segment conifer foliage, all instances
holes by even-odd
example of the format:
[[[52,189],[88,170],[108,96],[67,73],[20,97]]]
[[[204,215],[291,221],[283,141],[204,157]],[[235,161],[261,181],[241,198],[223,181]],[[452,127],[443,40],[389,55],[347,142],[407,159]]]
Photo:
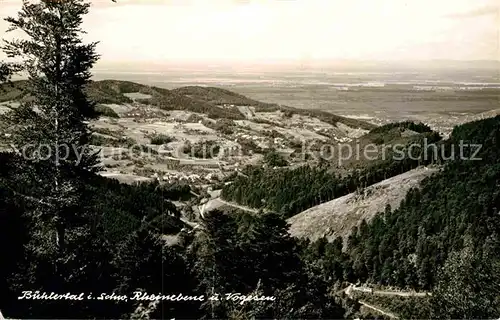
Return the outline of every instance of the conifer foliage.
[[[27,39],[7,41],[3,49],[11,57],[21,58],[24,70],[29,76],[29,82],[32,99],[23,103],[4,118],[11,130],[11,146],[23,156],[20,165],[29,167],[22,179],[32,179],[36,187],[36,195],[23,195],[39,199],[37,209],[32,213],[38,220],[41,234],[46,239],[47,231],[53,235],[46,245],[50,252],[64,252],[67,242],[72,240],[71,227],[81,226],[84,220],[79,209],[79,198],[82,186],[79,178],[87,171],[94,171],[97,160],[88,147],[90,132],[86,122],[96,116],[94,103],[90,102],[84,92],[84,87],[90,80],[90,69],[98,57],[95,51],[96,43],[83,44],[80,37],[81,33],[82,16],[88,12],[89,4],[80,0],[64,1],[47,1],[34,2],[24,1],[23,6],[17,17],[10,17],[6,19],[11,25],[9,31],[20,30],[27,34]]]
[[[106,245],[100,241],[97,215],[81,201],[87,178],[97,170],[97,158],[88,145],[90,133],[87,121],[96,117],[95,104],[87,98],[84,89],[91,76],[90,69],[99,57],[95,51],[96,43],[84,44],[81,38],[83,32],[80,27],[84,15],[88,13],[90,4],[82,0],[54,1],[45,0],[34,2],[25,0],[17,16],[5,19],[10,25],[9,31],[23,31],[25,38],[6,41],[3,50],[9,57],[19,60],[23,70],[28,76],[30,99],[23,101],[21,105],[5,115],[2,120],[10,137],[10,145],[18,155],[14,171],[4,186],[16,197],[28,204],[24,213],[27,219],[30,238],[26,247],[24,269],[19,273],[25,273],[26,277],[19,277],[18,285],[23,287],[42,288],[60,291],[88,281],[87,277],[93,271],[101,272],[106,269],[102,262],[109,261]],[[11,70],[7,66],[2,74],[8,75]]]

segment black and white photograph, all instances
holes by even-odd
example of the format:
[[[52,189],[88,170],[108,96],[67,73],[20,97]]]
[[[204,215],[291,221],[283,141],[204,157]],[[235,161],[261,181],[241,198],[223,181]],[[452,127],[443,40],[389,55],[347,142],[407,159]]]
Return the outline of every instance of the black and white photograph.
[[[500,0],[0,0],[0,319],[229,319],[233,320],[288,319],[500,319]]]

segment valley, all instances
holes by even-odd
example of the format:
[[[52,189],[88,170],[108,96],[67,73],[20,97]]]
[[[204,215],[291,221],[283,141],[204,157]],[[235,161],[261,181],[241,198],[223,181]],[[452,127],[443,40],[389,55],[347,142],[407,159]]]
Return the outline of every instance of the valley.
[[[104,175],[114,177],[124,182],[143,181],[157,176],[166,181],[176,179],[194,182],[200,185],[214,183],[243,167],[261,161],[265,150],[273,149],[288,156],[292,154],[291,165],[304,163],[300,156],[293,157],[309,144],[348,142],[361,136],[374,126],[364,122],[323,113],[313,114],[290,108],[281,108],[252,100],[217,88],[188,87],[178,89],[186,95],[172,98],[180,100],[168,101],[173,97],[165,90],[127,82],[114,81],[98,83],[90,89],[100,106],[107,112],[91,124],[94,132],[93,144],[100,152],[101,161],[105,168]],[[21,91],[10,89],[0,101],[12,94],[14,100],[22,97]],[[2,105],[3,110],[16,106],[16,102],[4,101]],[[212,99],[219,101],[207,103],[203,100]],[[249,104],[235,106],[237,102]],[[153,95],[141,93],[153,91]],[[203,113],[204,108],[209,108],[207,113]]]
[[[326,166],[327,170],[344,176],[358,174],[359,170],[386,170],[394,163],[381,152],[374,160],[352,156],[344,158],[340,148],[337,154],[323,153],[329,148],[376,145],[408,144],[426,136],[422,133],[433,129],[444,129],[439,132],[443,137],[449,135],[449,130],[428,120],[429,128],[417,133],[402,125],[384,129],[383,122],[364,119],[347,118],[318,110],[299,109],[271,103],[261,102],[222,88],[191,85],[170,90],[127,81],[104,80],[90,83],[87,92],[98,104],[99,117],[90,123],[93,134],[90,146],[98,155],[102,170],[99,175],[128,184],[154,182],[170,186],[187,188],[191,193],[183,200],[173,201],[190,228],[209,211],[229,208],[255,214],[260,211],[281,211],[281,206],[258,206],[226,195],[231,183],[249,179],[248,170],[260,168],[266,172],[274,166],[274,170],[298,170],[302,167]],[[342,194],[317,201],[287,215],[291,236],[315,241],[325,237],[331,241],[340,236],[346,241],[352,230],[364,220],[368,221],[388,207],[395,210],[411,188],[417,188],[422,180],[439,171],[440,165],[419,163],[400,172],[387,173],[358,189],[346,191]],[[27,99],[24,81],[18,81],[4,87],[0,99],[3,114]],[[360,97],[367,93],[380,94],[373,88],[345,93]],[[269,153],[285,162],[277,167],[269,164]],[[448,115],[447,120],[452,126],[460,124],[463,119]],[[382,86],[381,92],[395,93]],[[255,190],[255,186],[247,185],[246,190]],[[486,115],[482,113],[474,118],[481,118]],[[491,110],[489,115],[494,115],[496,110]],[[400,94],[404,97],[405,92],[402,88]],[[489,94],[483,99],[491,99]]]

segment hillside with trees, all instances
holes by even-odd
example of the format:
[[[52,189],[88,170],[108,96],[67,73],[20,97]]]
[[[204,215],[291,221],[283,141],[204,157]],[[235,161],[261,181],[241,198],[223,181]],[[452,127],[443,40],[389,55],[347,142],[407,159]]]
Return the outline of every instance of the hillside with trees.
[[[401,143],[404,157],[396,158],[390,149],[383,159],[382,155],[374,160],[362,159],[356,163],[353,170],[336,170],[331,162],[327,160],[320,161],[318,166],[308,165],[293,169],[287,168],[264,168],[252,166],[245,168],[244,175],[236,177],[231,183],[223,187],[222,194],[224,199],[259,209],[266,209],[281,213],[287,218],[307,209],[353,192],[360,188],[365,188],[376,183],[418,167],[443,161],[441,155],[429,147],[427,153],[424,149],[425,143],[441,145],[441,136],[424,125],[405,122],[383,126],[372,130],[360,140],[365,144],[381,133],[386,136],[394,132],[394,138],[387,143]],[[409,127],[414,128],[422,133],[410,138],[401,138],[400,132]],[[413,153],[406,151],[410,145],[418,146]],[[378,149],[382,150],[382,142]],[[359,140],[353,143],[361,144]],[[329,156],[324,154],[317,157]]]
[[[457,153],[460,141],[466,144],[482,144],[482,149],[476,157],[483,160],[457,160],[448,162],[441,173],[425,181],[420,188],[410,192],[399,209],[392,212],[388,211],[371,224],[359,229],[350,240],[351,246],[350,250],[353,256],[368,258],[359,262],[360,272],[357,277],[361,279],[371,278],[375,281],[402,287],[406,286],[428,290],[435,282],[438,269],[443,265],[451,252],[462,249],[467,245],[479,250],[480,246],[487,250],[497,250],[500,216],[498,212],[500,197],[498,190],[499,178],[498,153],[500,126],[500,117],[489,119],[456,127],[447,146],[449,153],[454,148]],[[399,276],[389,271],[399,269],[401,265],[410,269]],[[474,151],[466,149],[464,155],[470,157]],[[415,261],[411,262],[411,256],[417,257]],[[384,263],[378,266],[376,261]],[[388,272],[394,276],[387,277]],[[370,239],[368,243],[362,239]],[[465,242],[470,237],[470,243]]]
[[[389,207],[373,219],[370,223],[362,222],[360,226],[355,228],[348,240],[347,247],[343,248],[341,238],[329,244],[323,238],[312,245],[317,248],[313,260],[321,261],[325,276],[333,281],[364,282],[401,288],[432,291],[432,299],[421,301],[422,305],[407,317],[419,318],[424,314],[432,318],[496,318],[500,312],[500,288],[498,284],[500,217],[498,210],[500,206],[500,195],[498,189],[500,182],[499,159],[500,117],[493,118],[466,124],[455,128],[451,138],[447,143],[448,156],[454,148],[458,152],[460,144],[482,145],[481,151],[475,156],[483,160],[458,159],[447,162],[443,171],[425,180],[420,187],[409,192],[399,208],[393,211]],[[463,155],[470,157],[476,150],[467,150]]]
[[[339,122],[353,128],[359,128],[369,130],[375,128],[375,125],[359,120],[347,118],[319,110],[307,110],[297,109],[287,106],[279,106],[254,100],[228,90],[212,87],[200,87],[194,86],[178,88],[172,90],[121,80],[103,80],[99,81],[89,81],[84,90],[89,97],[98,104],[122,104],[131,103],[135,101],[127,96],[128,93],[139,93],[151,96],[147,98],[138,99],[138,102],[165,110],[186,110],[206,114],[213,119],[223,119],[240,120],[245,119],[244,115],[238,110],[236,106],[254,106],[258,112],[271,112],[280,110],[291,115],[295,114],[313,117],[334,125]],[[29,100],[31,91],[29,83],[24,79],[1,85],[2,92],[0,102]]]

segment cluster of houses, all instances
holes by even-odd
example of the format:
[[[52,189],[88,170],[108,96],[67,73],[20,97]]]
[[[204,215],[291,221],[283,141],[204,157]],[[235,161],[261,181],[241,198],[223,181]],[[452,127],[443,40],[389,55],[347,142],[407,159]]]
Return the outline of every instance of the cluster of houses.
[[[270,141],[269,142],[267,137],[260,136],[248,134],[240,132],[239,132],[235,134],[236,138],[234,141],[236,143],[241,139],[246,140],[250,140],[254,142],[258,145],[262,146],[278,148],[286,148],[285,141],[284,139],[280,137],[275,137]]]
[[[199,182],[202,179],[200,175],[195,174],[191,174],[189,175],[181,172],[177,172],[175,173],[166,173],[162,176],[161,177],[158,173],[154,173],[151,177],[155,179],[168,182],[172,182],[183,181],[191,183]]]

